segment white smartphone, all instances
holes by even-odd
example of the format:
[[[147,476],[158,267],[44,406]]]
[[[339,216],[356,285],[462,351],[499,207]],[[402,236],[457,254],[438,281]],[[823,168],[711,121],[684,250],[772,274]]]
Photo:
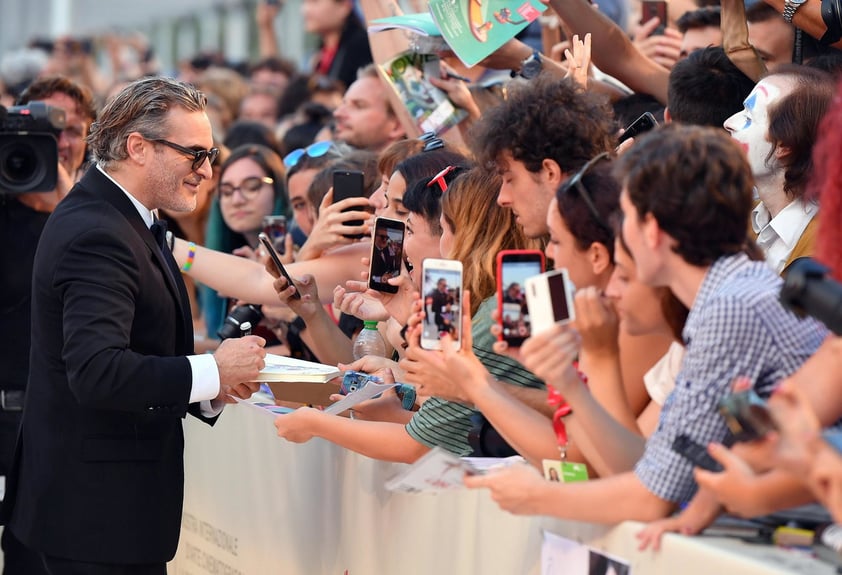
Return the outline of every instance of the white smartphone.
[[[527,305],[532,327],[532,334],[537,334],[550,328],[557,323],[567,323],[575,319],[575,310],[573,300],[573,296],[575,289],[570,281],[566,268],[556,270],[525,279]]]
[[[430,350],[441,350],[441,335],[448,332],[453,339],[455,349],[459,349],[461,345],[461,313],[462,279],[463,270],[461,262],[453,260],[435,259],[424,259],[422,266],[422,286],[423,308],[425,315],[421,343],[422,348]]]

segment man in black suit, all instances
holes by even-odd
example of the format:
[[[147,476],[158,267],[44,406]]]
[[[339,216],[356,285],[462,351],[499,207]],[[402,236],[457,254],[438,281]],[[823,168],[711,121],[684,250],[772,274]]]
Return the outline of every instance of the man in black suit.
[[[176,262],[167,248],[153,210],[189,211],[195,207],[198,184],[211,176],[211,163],[216,156],[203,94],[188,86],[168,79],[146,79],[131,84],[104,108],[88,139],[96,164],[52,214],[43,232],[34,264],[32,302],[32,345],[29,382],[14,466],[8,480],[3,515],[8,528],[24,545],[39,553],[49,573],[163,574],[178,545],[183,491],[183,418],[188,411],[212,424],[229,394],[248,398],[258,387],[253,381],[264,364],[263,339],[253,336],[225,341],[213,355],[195,356],[189,302]]]

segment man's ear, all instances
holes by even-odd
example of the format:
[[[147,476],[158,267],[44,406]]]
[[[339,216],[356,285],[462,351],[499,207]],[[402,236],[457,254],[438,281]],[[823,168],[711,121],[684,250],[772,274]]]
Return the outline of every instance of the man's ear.
[[[672,119],[671,114],[668,107],[665,107],[663,114],[663,119],[665,124],[668,124],[672,122]]]
[[[406,130],[397,115],[393,114],[389,114],[389,118],[388,121],[392,122],[392,126],[389,130],[388,134],[391,141],[396,141],[405,138],[407,135]]]
[[[779,162],[783,161],[786,158],[792,154],[792,150],[791,147],[779,144],[775,147],[774,154],[775,159]]]
[[[641,223],[644,241],[649,248],[653,250],[657,249],[665,239],[664,233],[661,229],[655,217],[651,212],[647,212],[643,218]]]
[[[152,143],[148,141],[137,132],[132,132],[127,139],[127,151],[129,159],[143,166],[148,160],[148,156],[152,150]]]
[[[564,173],[556,161],[552,159],[546,158],[542,161],[542,171],[543,171],[547,182],[555,189],[567,178],[567,174]]]

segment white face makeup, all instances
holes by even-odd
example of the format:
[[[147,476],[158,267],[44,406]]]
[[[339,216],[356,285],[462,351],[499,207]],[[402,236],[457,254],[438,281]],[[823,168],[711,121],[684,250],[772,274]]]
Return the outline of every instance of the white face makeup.
[[[768,114],[769,106],[791,91],[791,83],[780,76],[760,80],[745,101],[743,110],[733,115],[725,121],[724,127],[741,146],[745,152],[750,164],[753,173],[756,178],[768,175],[773,171],[772,159],[767,160],[774,148],[768,139],[769,118]]]

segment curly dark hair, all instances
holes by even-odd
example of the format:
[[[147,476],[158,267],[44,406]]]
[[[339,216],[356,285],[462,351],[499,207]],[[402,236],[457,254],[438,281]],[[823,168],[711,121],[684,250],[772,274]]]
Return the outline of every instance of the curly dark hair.
[[[746,249],[749,216],[753,206],[753,192],[754,182],[750,167],[738,144],[721,129],[683,125],[673,123],[656,129],[642,137],[617,163],[615,174],[623,186],[640,219],[651,212],[661,229],[675,240],[672,250],[691,265],[700,266],[710,265],[722,256],[734,254]]]
[[[510,86],[507,100],[499,106],[488,110],[473,128],[471,140],[474,154],[482,165],[491,167],[496,165],[504,152],[510,153],[514,160],[521,162],[530,172],[539,172],[544,159],[553,159],[565,173],[573,172],[599,153],[612,150],[616,145],[612,111],[606,99],[601,96],[587,92],[570,80],[560,80],[542,75],[521,87]]]

